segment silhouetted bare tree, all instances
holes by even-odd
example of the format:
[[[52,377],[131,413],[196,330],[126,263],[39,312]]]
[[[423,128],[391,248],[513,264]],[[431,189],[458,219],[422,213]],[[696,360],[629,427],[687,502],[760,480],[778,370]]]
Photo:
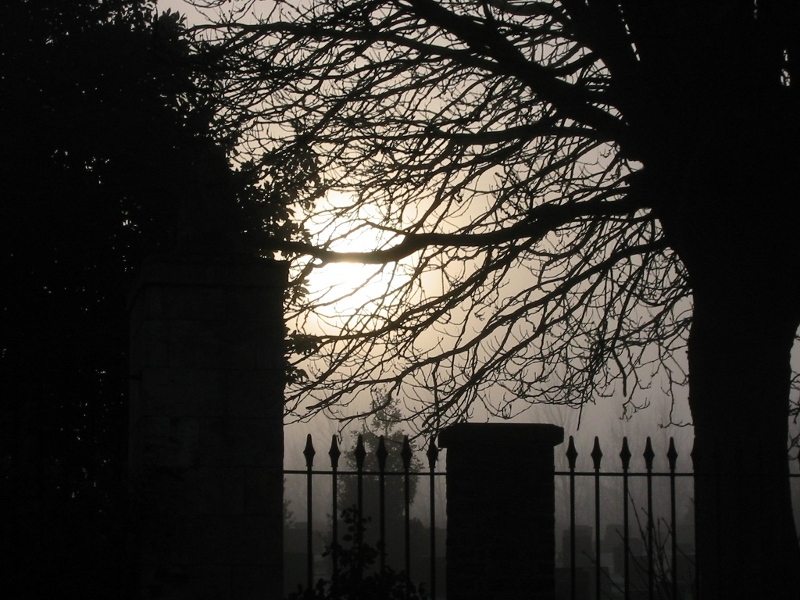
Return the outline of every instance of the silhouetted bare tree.
[[[791,511],[786,461],[791,349],[800,319],[798,176],[800,8],[789,1],[588,1],[318,0],[296,9],[278,2],[273,13],[200,31],[220,37],[229,61],[227,117],[252,125],[254,147],[279,147],[273,158],[308,167],[296,173],[315,182],[298,201],[317,202],[313,225],[321,231],[317,243],[281,247],[313,258],[301,265],[304,274],[331,260],[374,264],[370,301],[348,315],[335,315],[321,336],[296,338],[312,358],[308,381],[296,388],[289,408],[308,411],[344,405],[366,387],[381,385],[429,426],[463,418],[477,403],[502,416],[529,402],[579,403],[620,392],[632,400],[657,377],[668,386],[688,382],[695,433],[700,564],[704,597],[789,597],[797,592],[799,553]],[[332,306],[330,296],[310,294],[290,314],[301,329]],[[377,236],[372,252],[345,252],[344,242],[368,230]],[[330,190],[350,192],[349,201],[319,201]]]
[[[372,418],[363,424],[361,430],[351,432],[344,454],[344,464],[347,470],[356,471],[358,463],[356,456],[357,437],[361,436],[365,453],[363,466],[364,472],[379,472],[378,450],[383,436],[386,452],[385,473],[403,473],[404,467],[403,450],[405,433],[399,426],[404,416],[394,405],[394,401],[378,397],[373,400],[374,413]],[[405,536],[405,482],[402,476],[385,476],[385,546],[389,563],[398,569],[402,568]],[[362,500],[363,516],[367,521],[364,528],[364,541],[380,550],[380,496],[379,477],[372,475],[362,478]],[[358,506],[358,485],[356,476],[350,475],[339,478],[339,505],[343,511]],[[419,548],[429,537],[418,518],[409,518],[411,541],[416,545],[414,555],[420,554]],[[414,453],[418,451],[415,444],[409,441],[409,468],[411,473],[421,472],[424,466]],[[409,479],[409,505],[413,504],[419,487],[419,478],[412,475]]]

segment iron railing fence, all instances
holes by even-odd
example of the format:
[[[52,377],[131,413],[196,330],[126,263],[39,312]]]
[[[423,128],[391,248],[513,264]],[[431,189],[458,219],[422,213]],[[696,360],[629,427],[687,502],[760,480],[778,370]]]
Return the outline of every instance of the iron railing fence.
[[[631,469],[632,452],[625,437],[618,452],[620,471],[601,471],[604,454],[596,437],[590,454],[592,470],[578,470],[575,440],[570,436],[564,452],[568,468],[553,471],[557,481],[565,482],[566,491],[556,491],[557,511],[568,512],[562,554],[566,555],[568,576],[557,589],[557,597],[565,599],[639,598],[673,600],[698,597],[694,557],[680,548],[683,542],[694,543],[694,530],[684,534],[686,540],[681,540],[677,508],[688,505],[693,512],[694,472],[677,468],[679,456],[672,437],[665,455],[658,458],[648,436],[642,454],[644,470]],[[339,575],[340,509],[340,482],[342,477],[356,478],[356,511],[354,545],[363,542],[364,481],[367,477],[377,481],[379,570],[386,568],[386,482],[388,478],[403,478],[403,570],[408,585],[412,578],[411,507],[411,478],[427,482],[429,531],[429,595],[435,599],[444,586],[437,576],[437,554],[436,521],[445,515],[437,514],[436,481],[447,473],[438,470],[439,449],[431,439],[426,452],[427,469],[412,470],[412,449],[407,436],[401,446],[402,468],[398,471],[387,469],[388,449],[382,435],[374,452],[378,469],[366,469],[367,450],[359,434],[354,452],[355,469],[339,469],[342,452],[334,434],[328,453],[331,468],[314,468],[314,460],[317,453],[309,434],[304,451],[306,469],[284,469],[284,475],[305,477],[307,533],[306,544],[306,584],[310,590],[314,584],[314,550],[312,526],[314,522],[314,476],[330,477],[331,511],[330,567],[332,588],[335,592]],[[603,537],[604,507],[606,512],[616,510],[621,513],[618,552],[621,556],[621,581],[616,581],[603,565]],[[577,521],[577,512],[591,519],[591,543],[580,543],[576,538],[581,526]],[[593,570],[588,590],[577,578]],[[666,503],[667,517],[658,517],[656,499],[662,505]],[[668,466],[666,470],[655,470],[655,460],[665,458]],[[635,552],[632,541],[644,541],[644,555]],[[653,491],[655,482],[666,483],[667,493]],[[580,493],[575,489],[578,482],[588,483],[588,489]],[[612,481],[617,489],[606,489],[602,483]],[[657,524],[666,524],[666,534]],[[642,490],[633,491],[635,481]],[[513,526],[513,515],[509,515],[509,526]]]
[[[429,524],[429,593],[431,598],[437,598],[437,551],[436,524],[438,516],[436,506],[436,480],[445,476],[445,472],[436,470],[440,450],[432,439],[425,453],[428,465],[427,470],[411,470],[414,454],[408,436],[404,436],[399,454],[402,460],[402,469],[398,471],[387,470],[387,461],[389,454],[384,436],[379,436],[374,455],[377,460],[377,469],[366,469],[367,452],[362,435],[358,435],[354,451],[355,469],[340,469],[339,464],[342,454],[337,437],[333,434],[328,454],[331,468],[315,469],[314,463],[317,452],[309,433],[303,453],[307,464],[305,469],[285,469],[284,475],[301,476],[305,477],[307,535],[306,540],[306,587],[312,589],[315,577],[313,527],[315,521],[314,508],[314,476],[330,476],[331,511],[330,516],[331,535],[328,546],[330,550],[331,588],[335,597],[340,571],[339,553],[342,539],[340,532],[341,507],[339,503],[341,477],[351,477],[356,479],[356,495],[353,545],[357,547],[364,541],[364,483],[367,478],[377,479],[378,495],[378,567],[382,573],[387,565],[386,512],[386,478],[402,478],[403,498],[403,572],[405,579],[405,589],[409,591],[412,575],[411,544],[411,488],[411,478],[427,481],[429,501],[427,509]]]
[[[621,471],[616,472],[600,471],[603,455],[597,436],[590,454],[593,470],[580,472],[576,468],[578,453],[571,435],[565,453],[569,469],[555,471],[556,476],[567,480],[569,488],[568,496],[569,508],[568,526],[569,536],[569,599],[574,600],[579,596],[576,508],[576,480],[586,478],[591,480],[592,486],[593,555],[587,556],[593,568],[593,589],[588,590],[593,599],[621,597],[629,600],[635,592],[637,597],[643,597],[643,590],[633,590],[631,562],[642,560],[632,552],[631,519],[631,507],[636,507],[631,488],[631,480],[645,480],[645,491],[644,525],[636,512],[635,516],[637,528],[644,534],[646,551],[644,568],[638,561],[635,567],[646,570],[646,598],[652,600],[665,597],[676,600],[680,597],[678,551],[679,545],[676,492],[678,480],[695,477],[692,471],[677,471],[678,455],[673,438],[669,438],[669,445],[666,455],[669,467],[667,472],[654,472],[655,453],[652,446],[651,438],[647,436],[643,455],[645,471],[631,471],[632,454],[626,437],[623,438],[619,455]],[[602,482],[603,478],[620,479],[619,502],[622,508],[622,529],[620,533],[622,545],[622,584],[615,583],[602,565]],[[656,541],[656,524],[659,520],[654,509],[653,482],[664,477],[669,481],[667,540]],[[696,578],[692,569],[692,583],[688,587],[692,597],[697,597]],[[668,565],[667,571],[656,572],[657,565]],[[668,545],[668,557],[662,556]]]

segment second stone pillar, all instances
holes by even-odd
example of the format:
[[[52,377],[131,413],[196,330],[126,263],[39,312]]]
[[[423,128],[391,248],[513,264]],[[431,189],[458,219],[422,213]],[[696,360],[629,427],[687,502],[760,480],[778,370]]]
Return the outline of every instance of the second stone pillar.
[[[439,435],[440,446],[447,448],[447,578],[448,600],[519,600],[554,598],[555,513],[554,496],[554,446],[563,441],[563,429],[554,425],[540,424],[480,424],[462,423],[447,428]]]

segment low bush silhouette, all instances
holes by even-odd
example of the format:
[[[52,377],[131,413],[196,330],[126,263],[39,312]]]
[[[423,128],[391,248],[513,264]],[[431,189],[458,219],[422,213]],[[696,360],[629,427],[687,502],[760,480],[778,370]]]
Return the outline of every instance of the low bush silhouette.
[[[359,532],[363,532],[369,519],[359,518],[358,511],[354,508],[349,508],[342,511],[342,519],[347,527],[347,532],[343,537],[343,545],[336,542],[326,546],[323,556],[331,556],[336,552],[339,567],[335,581],[319,579],[313,588],[304,588],[298,585],[298,590],[288,595],[289,600],[428,600],[423,585],[415,585],[409,581],[405,571],[398,572],[387,566],[382,569],[375,567],[381,550],[359,541]]]

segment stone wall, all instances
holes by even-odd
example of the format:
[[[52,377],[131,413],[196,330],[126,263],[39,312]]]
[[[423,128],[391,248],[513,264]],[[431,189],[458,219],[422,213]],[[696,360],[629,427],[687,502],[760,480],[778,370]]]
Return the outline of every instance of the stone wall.
[[[284,331],[282,303],[287,271],[282,264],[245,257],[180,258],[154,259],[145,265],[131,298],[130,464],[137,532],[136,560],[141,598],[247,599],[276,600],[282,596],[282,514]]]

